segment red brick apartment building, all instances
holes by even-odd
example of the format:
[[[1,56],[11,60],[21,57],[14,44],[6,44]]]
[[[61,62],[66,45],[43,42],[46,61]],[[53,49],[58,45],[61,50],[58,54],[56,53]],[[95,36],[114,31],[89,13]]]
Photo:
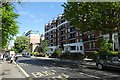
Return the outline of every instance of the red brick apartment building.
[[[109,35],[107,34],[101,34],[101,32],[95,31],[88,31],[84,33],[83,32],[83,37],[84,49],[85,55],[89,56],[87,57],[91,57],[95,54],[91,54],[94,52],[99,50],[100,48],[100,41],[99,43],[100,38],[104,38],[105,40],[109,40]],[[119,38],[120,34],[117,32],[112,35],[113,43],[113,49],[116,51],[120,51],[119,49],[120,47],[120,36]]]
[[[88,32],[84,32],[83,35],[84,51],[87,56],[92,56],[91,52],[92,53],[96,51],[99,50],[100,45],[99,40],[101,38],[100,34],[101,36],[101,33],[96,31],[86,31]]]
[[[79,31],[73,27],[72,27],[68,21],[64,19],[63,15],[59,15],[58,17],[52,20],[52,21],[45,25],[45,40],[48,40],[50,51],[47,52],[49,53],[53,53],[56,48],[61,46],[62,44],[64,47],[64,48],[62,52],[70,51],[68,52],[72,53],[85,53],[83,52],[84,50],[82,39],[82,35],[78,33],[80,32]]]
[[[68,52],[73,53],[81,53],[87,55],[88,57],[93,55],[94,54],[90,54],[92,53],[98,50],[99,50],[100,46],[99,39],[103,37],[103,38],[107,40],[109,39],[109,35],[108,34],[104,34],[104,35],[99,32],[95,31],[88,31],[83,33],[83,34],[77,29],[71,26],[70,22],[66,20],[65,20],[63,15],[59,15],[59,16],[51,21],[47,24],[45,26],[45,40],[48,40],[50,51],[47,52],[49,53],[53,53],[56,48],[61,46],[63,43],[64,48],[62,52],[70,51]],[[114,33],[113,36],[114,46],[114,50],[119,50],[120,44],[120,33],[118,34],[119,33]],[[119,39],[118,37],[119,35]]]

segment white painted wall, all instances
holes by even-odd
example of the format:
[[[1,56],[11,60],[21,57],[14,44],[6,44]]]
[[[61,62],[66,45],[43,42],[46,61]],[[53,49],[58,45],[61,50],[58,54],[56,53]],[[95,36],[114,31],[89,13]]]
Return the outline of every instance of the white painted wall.
[[[70,53],[84,53],[84,51],[83,42],[79,42],[77,43],[65,44],[64,45],[64,50],[61,52],[64,53],[66,51],[70,51]],[[50,46],[47,48],[51,49],[47,52],[45,53],[53,53],[58,46]],[[71,50],[71,46],[76,46],[76,50]],[[82,46],[82,50],[80,50],[80,46]],[[78,50],[77,48],[78,46]],[[52,48],[52,52],[51,50]]]
[[[65,44],[64,47],[64,51],[62,52],[65,52],[67,50],[71,52],[69,53],[84,53],[84,51],[83,42],[79,42],[77,43]],[[76,48],[76,50],[71,50],[71,46],[75,46]],[[82,50],[80,50],[80,46],[82,46]],[[78,50],[77,48],[78,46]]]

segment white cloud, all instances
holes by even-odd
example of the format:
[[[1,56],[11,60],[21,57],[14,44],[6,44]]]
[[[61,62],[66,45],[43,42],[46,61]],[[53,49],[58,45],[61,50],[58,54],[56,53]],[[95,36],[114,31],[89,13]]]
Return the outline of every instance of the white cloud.
[[[25,11],[21,11],[17,13],[20,14],[22,16],[29,16],[31,18],[35,18],[36,16]]]

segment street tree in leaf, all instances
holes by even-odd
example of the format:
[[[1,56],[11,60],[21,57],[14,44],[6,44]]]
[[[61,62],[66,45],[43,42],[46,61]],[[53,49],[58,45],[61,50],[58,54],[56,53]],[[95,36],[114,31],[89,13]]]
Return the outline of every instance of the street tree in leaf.
[[[28,52],[29,52],[29,38],[28,38],[24,36],[20,36],[16,38],[15,42],[14,51],[15,49],[16,53],[20,53],[24,51],[24,50]]]
[[[14,12],[14,6],[9,2],[0,2],[0,3],[2,6],[0,8],[0,14],[1,22],[2,22],[0,26],[0,33],[2,33],[2,35],[0,35],[0,39],[2,39],[1,43],[0,44],[2,44],[0,47],[4,48],[7,44],[8,41],[14,37],[12,36],[15,36],[18,32],[19,25],[18,27],[16,19],[19,15]]]
[[[43,40],[41,43],[41,45],[43,53],[45,53],[49,50],[48,45],[48,41],[47,40]]]
[[[109,38],[109,42],[113,43],[112,42],[112,34],[117,30],[118,30],[120,23],[120,3],[118,2],[67,2],[69,3],[65,3],[62,5],[64,8],[64,16],[73,26],[78,28],[83,32],[91,30],[100,31],[105,34],[108,33],[110,37]]]

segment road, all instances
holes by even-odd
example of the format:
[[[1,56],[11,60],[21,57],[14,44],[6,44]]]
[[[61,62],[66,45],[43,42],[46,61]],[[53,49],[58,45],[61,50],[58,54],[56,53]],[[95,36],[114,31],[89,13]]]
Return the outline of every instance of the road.
[[[78,79],[93,80],[93,79],[98,80],[96,79],[101,80],[99,79],[106,80],[120,80],[120,71],[117,70],[107,69],[103,71],[99,70],[94,66],[91,66],[91,67],[87,65],[78,65],[78,63],[72,62],[63,61],[59,61],[44,59],[28,58],[19,58],[18,63],[30,76],[32,78],[42,78],[46,79],[53,78],[51,79],[61,78],[63,79],[68,78],[72,80],[74,79]]]

